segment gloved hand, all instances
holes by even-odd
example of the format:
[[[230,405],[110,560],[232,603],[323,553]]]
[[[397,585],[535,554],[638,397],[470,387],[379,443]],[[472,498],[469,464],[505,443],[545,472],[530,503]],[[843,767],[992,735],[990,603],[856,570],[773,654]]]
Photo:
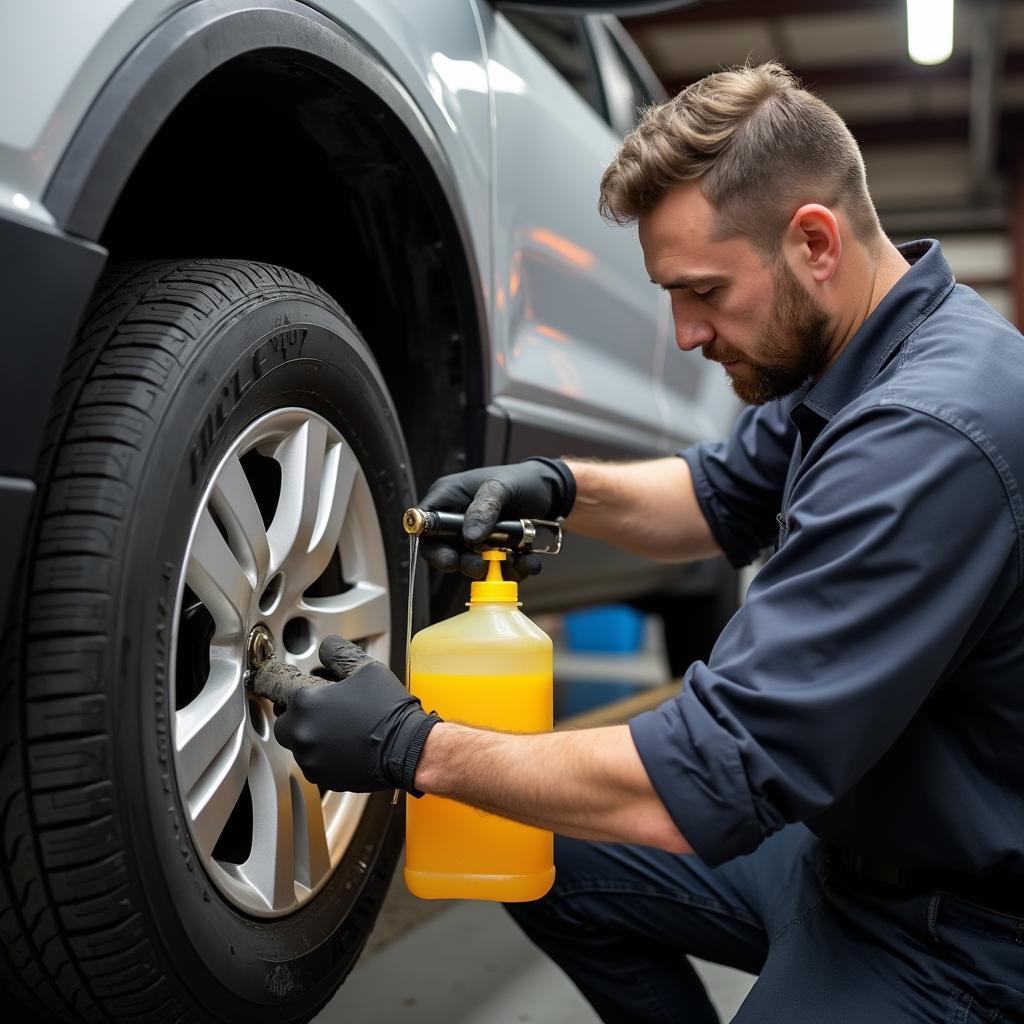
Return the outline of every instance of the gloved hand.
[[[328,636],[318,648],[321,662],[340,682],[317,686],[304,686],[296,691],[287,710],[274,722],[276,740],[292,751],[307,780],[338,792],[368,792],[399,788],[417,797],[423,794],[413,786],[416,768],[430,730],[442,719],[434,713],[425,714],[420,703],[385,665],[370,658],[359,647],[337,636]]]
[[[436,480],[419,503],[419,507],[432,511],[464,512],[463,546],[453,544],[451,539],[422,541],[420,552],[428,563],[444,573],[458,571],[473,579],[482,579],[486,573],[486,562],[472,547],[480,544],[502,518],[536,518],[552,520],[569,514],[575,499],[576,487],[572,472],[562,460],[534,457],[517,464],[484,467],[448,475]],[[527,553],[511,557],[507,563],[509,576],[517,580],[540,572],[542,564],[538,555]]]

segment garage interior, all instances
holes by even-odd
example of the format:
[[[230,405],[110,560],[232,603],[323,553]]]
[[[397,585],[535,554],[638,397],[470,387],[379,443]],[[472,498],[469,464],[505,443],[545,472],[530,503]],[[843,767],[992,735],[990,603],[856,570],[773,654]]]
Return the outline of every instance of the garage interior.
[[[938,237],[959,281],[972,287],[1019,328],[1024,328],[1024,8],[1022,0],[957,0],[952,56],[932,66],[915,63],[908,55],[906,4],[898,0],[706,0],[676,11],[622,20],[670,95],[711,71],[745,62],[781,61],[844,117],[863,149],[872,195],[887,233],[897,242],[924,237]],[[524,939],[498,905],[425,903],[406,893],[399,870],[365,955],[317,1021],[415,1021],[424,1024],[512,1024],[548,1021],[563,1024],[591,1024],[598,1018],[562,974]],[[562,718],[564,725],[617,723],[661,702],[673,689],[658,628],[648,619],[639,652],[598,658],[568,650],[561,621],[540,622],[556,639],[555,684],[562,700],[585,687],[594,708]],[[699,965],[723,1021],[731,1020],[753,979],[712,965]]]
[[[973,287],[1019,328],[1024,318],[1024,6],[1015,0],[960,2],[955,6],[953,54],[939,65],[918,65],[908,57],[905,5],[887,0],[780,0],[769,5],[752,0],[718,0],[679,11],[623,22],[671,94],[723,65],[778,59],[844,117],[864,154],[871,193],[887,233],[897,242],[922,237],[939,237],[958,280]]]

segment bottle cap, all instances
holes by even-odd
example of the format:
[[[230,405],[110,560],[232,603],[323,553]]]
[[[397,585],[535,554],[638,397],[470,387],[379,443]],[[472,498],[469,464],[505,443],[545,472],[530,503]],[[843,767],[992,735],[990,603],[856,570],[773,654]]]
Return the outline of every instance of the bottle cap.
[[[514,603],[518,601],[518,589],[516,581],[503,581],[500,562],[507,560],[506,551],[491,549],[482,552],[482,557],[489,563],[487,576],[485,580],[472,582],[470,602],[509,602]]]

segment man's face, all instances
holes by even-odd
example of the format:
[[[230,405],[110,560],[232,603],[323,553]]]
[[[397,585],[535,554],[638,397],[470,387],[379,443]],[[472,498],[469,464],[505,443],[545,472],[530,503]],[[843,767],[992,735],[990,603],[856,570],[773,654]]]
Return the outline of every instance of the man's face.
[[[651,280],[669,290],[678,347],[685,351],[700,347],[705,358],[722,364],[738,397],[750,404],[760,404],[793,392],[807,377],[818,375],[827,364],[834,330],[829,315],[808,292],[782,255],[766,266],[751,242],[744,238],[715,239],[716,213],[694,182],[670,191],[654,209],[640,218],[640,239]]]

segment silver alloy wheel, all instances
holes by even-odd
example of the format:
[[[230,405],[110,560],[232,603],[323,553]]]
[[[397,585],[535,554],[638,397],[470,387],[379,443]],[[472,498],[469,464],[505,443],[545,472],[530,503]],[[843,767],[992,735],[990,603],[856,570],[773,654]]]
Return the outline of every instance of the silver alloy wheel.
[[[364,471],[340,433],[317,413],[290,407],[267,414],[247,427],[218,465],[193,521],[177,595],[171,681],[176,778],[194,844],[212,881],[230,901],[249,914],[272,918],[296,910],[326,882],[347,848],[368,798],[365,794],[321,792],[303,776],[291,753],[274,740],[272,704],[243,688],[249,634],[258,623],[267,628],[279,658],[308,672],[319,667],[317,648],[321,638],[334,632],[363,645],[374,658],[389,660],[391,617],[386,558],[378,517]]]

